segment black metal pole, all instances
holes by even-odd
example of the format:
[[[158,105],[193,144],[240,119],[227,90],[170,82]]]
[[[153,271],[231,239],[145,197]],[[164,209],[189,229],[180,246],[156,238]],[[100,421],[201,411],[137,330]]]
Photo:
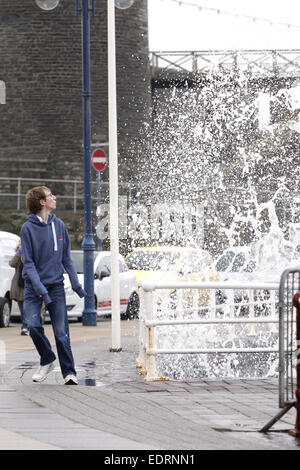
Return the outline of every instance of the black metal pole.
[[[84,287],[87,293],[84,304],[84,308],[82,318],[82,324],[93,326],[97,325],[97,314],[95,309],[94,292],[94,255],[95,245],[92,232],[92,214],[91,167],[91,116],[90,93],[90,12],[94,13],[94,0],[92,0],[92,8],[89,7],[91,0],[82,0],[82,8],[79,10],[78,0],[76,0],[77,14],[81,11],[82,27],[82,76],[83,88],[82,92],[83,98],[82,105],[84,161],[84,237],[82,247],[84,254]]]

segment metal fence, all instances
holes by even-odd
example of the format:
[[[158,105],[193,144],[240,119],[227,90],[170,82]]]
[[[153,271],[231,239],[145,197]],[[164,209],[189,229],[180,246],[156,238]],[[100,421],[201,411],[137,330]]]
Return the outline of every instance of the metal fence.
[[[282,274],[280,282],[279,297],[280,325],[279,329],[280,333],[279,340],[279,403],[280,408],[295,402],[296,366],[297,361],[296,352],[297,348],[296,339],[296,310],[293,304],[293,298],[295,294],[300,291],[300,266],[298,267],[286,269]]]
[[[278,353],[278,295],[279,285],[275,283],[261,283],[199,282],[182,282],[173,283],[154,283],[146,282],[141,285],[140,337],[139,342],[140,348],[137,365],[145,376],[145,381],[167,379],[157,373],[155,357],[159,354],[206,354],[217,353],[221,354],[242,353]],[[243,347],[221,347],[211,342],[210,347],[171,349],[160,349],[156,347],[156,331],[160,326],[183,325],[240,325],[242,324],[250,326],[249,336],[254,336],[250,329],[256,324],[272,324],[274,328],[274,340],[272,345],[267,344],[251,347],[247,344]],[[176,304],[179,300],[178,294],[174,297],[174,292],[183,292],[180,301],[186,314],[179,317],[176,313]],[[169,313],[159,318],[155,312],[155,303],[161,303],[161,310]],[[153,295],[159,291],[166,291],[165,302],[159,293],[155,300]],[[223,296],[226,290],[228,295]]]
[[[300,291],[300,266],[285,269],[281,276],[279,290],[279,406],[281,409],[261,430],[261,432],[266,432],[291,408],[296,405],[297,366],[297,342],[296,319],[296,309],[293,303],[293,299],[296,293]]]
[[[238,69],[251,73],[252,76],[261,77],[298,77],[300,73],[299,62],[300,64],[300,50],[295,49],[293,50],[282,49],[280,50],[240,50],[236,51],[228,50],[212,51],[208,50],[200,51],[170,51],[150,52],[150,62],[152,77],[156,78],[159,74],[168,72],[187,73],[191,72],[201,74],[215,69],[232,71]]]
[[[82,180],[45,179],[30,178],[0,177],[0,206],[1,208],[21,210],[25,207],[25,198],[27,190],[34,186],[43,185],[50,186],[53,191],[62,202],[61,208],[72,210],[75,214],[78,210],[83,210],[84,194],[84,181]],[[97,182],[92,180],[93,201],[97,201]],[[101,189],[106,195],[108,190],[108,182],[100,182]]]

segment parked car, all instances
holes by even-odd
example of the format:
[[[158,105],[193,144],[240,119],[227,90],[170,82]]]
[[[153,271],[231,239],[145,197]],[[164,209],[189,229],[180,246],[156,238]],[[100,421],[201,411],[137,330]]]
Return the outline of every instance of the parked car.
[[[241,283],[247,284],[256,283],[279,283],[280,276],[287,262],[283,256],[280,263],[272,265],[266,255],[267,249],[261,250],[264,239],[247,246],[230,247],[223,252],[216,262],[216,267],[219,273],[221,281],[232,283]],[[268,301],[270,297],[270,291],[255,289],[250,300],[250,289],[234,289],[233,301],[235,305],[235,313],[238,315],[245,315],[249,314],[251,302],[256,302],[254,309],[256,316],[269,310]],[[219,292],[218,298],[221,305],[228,301],[228,291],[224,290]],[[279,250],[274,250],[274,256],[277,256]],[[268,244],[263,243],[268,247]]]
[[[274,230],[260,239],[246,246],[238,246],[227,248],[216,261],[216,267],[221,279],[225,281],[239,281],[244,282],[253,281],[274,282],[279,283],[282,272],[290,266],[295,266],[299,264],[300,252],[300,230],[298,224],[293,227],[289,227],[289,236],[290,240],[286,240],[283,234],[280,230]]]
[[[19,240],[19,236],[9,232],[4,231],[0,231],[0,327],[8,327],[9,325],[11,314],[14,309],[17,313],[18,308],[16,303],[10,300],[9,292],[10,290],[11,282],[15,272],[14,268],[9,267],[9,263],[10,259],[14,256],[16,247]]]
[[[94,282],[95,306],[98,316],[111,315],[111,255],[109,251],[104,251],[98,252],[94,251]],[[120,292],[120,313],[123,318],[138,318],[139,308],[138,286],[134,275],[129,270],[123,257],[119,254]],[[72,290],[68,275],[65,273],[65,288],[67,309],[69,317],[74,317],[81,318],[84,307],[84,299],[79,298],[76,293]],[[82,250],[71,250],[71,257],[74,262],[80,283],[84,284],[83,263],[83,256],[84,254]]]

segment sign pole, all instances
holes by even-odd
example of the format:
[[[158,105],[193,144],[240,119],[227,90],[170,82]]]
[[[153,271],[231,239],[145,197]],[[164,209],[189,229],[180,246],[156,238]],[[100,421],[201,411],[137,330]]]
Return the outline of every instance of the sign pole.
[[[98,241],[98,245],[97,247],[98,251],[102,251],[101,229],[101,215],[100,211],[101,199],[101,172],[99,171],[98,170],[96,175],[97,189],[97,225],[98,229],[97,233]]]
[[[97,246],[98,251],[102,251],[101,228],[101,215],[100,211],[101,197],[101,172],[106,168],[107,162],[107,157],[105,153],[102,149],[98,148],[99,149],[94,150],[92,154],[92,159],[91,157],[92,164],[97,173],[96,172],[97,194],[97,226],[98,248]]]

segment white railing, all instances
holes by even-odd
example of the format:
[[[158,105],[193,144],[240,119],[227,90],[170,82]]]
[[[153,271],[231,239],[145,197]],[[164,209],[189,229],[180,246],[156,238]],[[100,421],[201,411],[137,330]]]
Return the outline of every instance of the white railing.
[[[61,199],[70,200],[73,204],[73,212],[76,213],[78,209],[77,205],[78,201],[84,201],[84,180],[70,180],[56,179],[9,177],[0,177],[0,198],[4,198],[6,199],[11,197],[15,198],[16,203],[14,205],[14,209],[20,210],[25,200],[26,193],[28,188],[32,186],[43,185],[50,185],[60,184],[63,188],[64,194],[56,194]],[[8,192],[1,188],[7,186],[9,185],[12,191]],[[108,182],[102,182],[101,186],[108,186]],[[92,196],[92,200],[97,200],[97,196]],[[95,188],[96,182],[92,181],[91,183]],[[26,191],[23,191],[25,187]]]
[[[268,324],[274,324],[273,333],[278,333],[275,328],[278,323],[278,295],[279,283],[241,283],[219,282],[182,282],[173,283],[156,283],[146,282],[141,285],[141,299],[139,341],[139,355],[135,364],[145,376],[145,381],[158,380],[165,380],[167,377],[161,377],[157,374],[155,357],[159,354],[205,354],[218,353],[222,354],[235,353],[278,353],[278,346],[274,347],[263,346],[257,347],[231,348],[213,347],[174,349],[160,349],[156,347],[156,329],[161,326],[172,325],[203,325]],[[161,306],[161,318],[154,314],[154,293],[165,290],[167,301],[163,300],[164,296],[160,296],[157,301]],[[176,304],[179,300],[183,301],[185,313],[180,318],[176,318]],[[227,298],[225,303],[216,303],[217,293],[223,293],[227,291]],[[246,297],[237,302],[233,301],[238,292]],[[175,291],[181,292],[181,298],[173,299]],[[185,318],[197,311],[197,317],[191,318]],[[263,308],[265,312],[262,316],[256,311]],[[249,336],[255,336],[254,331],[250,328]],[[168,317],[164,318],[164,309],[168,310]],[[196,295],[191,296],[191,290],[196,290]],[[267,292],[267,297],[262,295],[262,291]],[[185,295],[182,294],[185,289]]]
[[[162,71],[173,71],[187,73],[206,73],[211,70],[217,69],[226,70],[234,70],[238,68],[255,76],[275,76],[279,77],[294,76],[299,76],[300,72],[300,49],[290,50],[283,49],[279,50],[225,50],[213,51],[209,50],[199,51],[156,51],[150,52],[150,65],[154,79]]]
[[[15,201],[7,208],[12,210],[16,209],[19,210],[24,207],[26,194],[28,189],[34,186],[45,185],[52,188],[58,186],[60,189],[56,196],[61,200],[69,201],[73,207],[73,211],[75,214],[78,210],[78,203],[81,203],[81,209],[83,209],[84,196],[84,180],[78,180],[57,179],[35,178],[10,177],[0,177],[0,208],[1,206],[2,198],[6,200],[6,203],[11,198]],[[99,196],[98,192],[100,187],[102,200],[109,198],[108,197],[108,191],[109,183],[106,181],[98,179],[91,181],[92,189],[92,201],[96,202]],[[127,182],[120,182],[119,185],[122,190],[124,195],[119,197],[129,198],[128,197],[133,188],[132,184]]]

